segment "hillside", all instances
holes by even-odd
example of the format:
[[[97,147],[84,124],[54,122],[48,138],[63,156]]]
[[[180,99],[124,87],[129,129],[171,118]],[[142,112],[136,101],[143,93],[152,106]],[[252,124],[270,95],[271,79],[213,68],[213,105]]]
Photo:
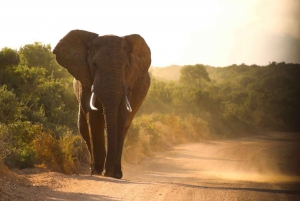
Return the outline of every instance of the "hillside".
[[[172,66],[162,67],[151,67],[149,71],[154,78],[158,80],[165,81],[178,81],[180,77],[180,70],[185,66],[174,65],[170,65]],[[205,66],[207,71],[210,73],[208,74],[212,74],[212,77],[210,78],[214,77],[215,67],[207,66]]]
[[[181,66],[175,65],[170,65],[172,66],[162,67],[151,67],[149,71],[156,79],[164,81],[178,81],[180,77],[180,72]]]

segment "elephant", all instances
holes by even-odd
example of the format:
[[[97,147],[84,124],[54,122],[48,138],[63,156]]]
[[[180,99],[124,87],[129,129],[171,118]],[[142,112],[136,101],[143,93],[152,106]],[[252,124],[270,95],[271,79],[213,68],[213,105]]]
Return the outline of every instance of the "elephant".
[[[91,175],[101,175],[121,179],[123,175],[121,164],[122,152],[125,138],[134,116],[143,102],[147,94],[150,84],[150,76],[148,70],[151,63],[151,52],[149,47],[143,38],[137,34],[128,35],[121,37],[113,35],[107,35],[99,36],[98,34],[82,30],[72,30],[63,37],[57,44],[53,50],[57,61],[61,66],[67,69],[70,74],[74,77],[73,88],[77,99],[79,103],[78,122],[78,129],[86,143],[91,157]]]

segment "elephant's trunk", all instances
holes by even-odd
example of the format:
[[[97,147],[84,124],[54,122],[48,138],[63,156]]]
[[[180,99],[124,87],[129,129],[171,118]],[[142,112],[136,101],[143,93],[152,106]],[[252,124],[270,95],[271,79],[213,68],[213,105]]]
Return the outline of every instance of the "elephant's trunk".
[[[105,176],[119,177],[118,175],[116,176],[115,168],[117,161],[118,156],[118,152],[122,147],[123,140],[118,139],[123,136],[120,130],[124,130],[125,123],[120,120],[119,113],[120,107],[126,107],[128,111],[132,111],[130,104],[127,97],[127,89],[123,81],[119,82],[113,82],[113,84],[103,83],[99,85],[92,86],[92,93],[90,101],[90,106],[92,110],[97,110],[96,106],[96,101],[100,101],[103,107],[103,112],[106,126],[107,134],[107,153],[105,167]],[[100,88],[96,86],[101,86]]]
[[[114,172],[116,157],[117,159],[118,141],[118,121],[117,123],[118,117],[117,110],[112,111],[111,109],[104,109],[105,120],[107,132],[107,152],[105,168],[106,172],[105,173],[106,176],[114,176]]]
[[[92,91],[91,99],[90,104],[91,109],[95,110],[96,109],[95,104],[96,100],[101,102],[101,103],[103,107],[103,113],[105,122],[105,126],[107,133],[107,153],[105,167],[105,175],[108,176],[112,177],[114,176],[115,168],[115,163],[117,158],[118,146],[118,110],[121,103],[122,98],[122,94],[119,93],[121,92],[115,92],[115,90],[111,90],[111,91],[106,90],[98,95],[97,91]]]

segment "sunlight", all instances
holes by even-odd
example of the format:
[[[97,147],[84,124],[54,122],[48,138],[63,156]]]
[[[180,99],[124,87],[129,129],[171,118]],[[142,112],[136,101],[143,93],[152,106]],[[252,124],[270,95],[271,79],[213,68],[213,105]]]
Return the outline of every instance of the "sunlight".
[[[73,29],[82,29],[97,33],[100,35],[113,34],[121,36],[136,33],[144,36],[152,51],[152,66],[165,66],[173,64],[182,65],[200,63],[217,66],[224,66],[236,63],[254,63],[265,65],[271,60],[281,60],[297,63],[300,57],[290,55],[297,55],[300,31],[299,24],[299,1],[287,0],[267,0],[263,1],[257,0],[250,1],[240,0],[193,0],[157,1],[140,1],[134,0],[126,1],[97,1],[93,0],[79,1],[60,1],[56,0],[46,3],[36,0],[23,1],[19,0],[4,1],[0,9],[1,26],[2,34],[0,40],[0,48],[7,46],[14,48],[18,48],[23,45],[35,42],[50,43],[52,47],[69,31]],[[273,42],[281,44],[292,44],[284,46],[284,50],[273,47]],[[252,55],[252,51],[261,53]],[[269,43],[266,38],[273,38]]]

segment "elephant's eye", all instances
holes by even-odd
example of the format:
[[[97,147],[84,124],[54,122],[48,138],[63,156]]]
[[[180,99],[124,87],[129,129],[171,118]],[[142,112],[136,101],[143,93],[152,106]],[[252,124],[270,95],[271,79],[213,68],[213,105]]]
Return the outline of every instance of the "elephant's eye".
[[[129,62],[125,67],[125,71],[126,73],[129,69]]]
[[[96,71],[97,66],[95,62],[93,62],[92,65],[93,70]]]
[[[90,71],[91,71],[92,76],[94,76],[97,68],[97,66],[95,62],[94,61],[91,65]]]

